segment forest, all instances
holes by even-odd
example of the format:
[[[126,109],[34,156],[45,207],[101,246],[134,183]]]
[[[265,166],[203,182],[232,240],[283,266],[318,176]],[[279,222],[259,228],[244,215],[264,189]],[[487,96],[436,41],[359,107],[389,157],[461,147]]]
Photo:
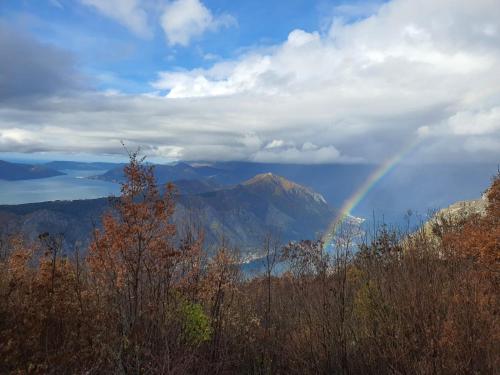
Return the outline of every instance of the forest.
[[[496,374],[500,366],[499,282],[500,278],[500,174],[495,175],[487,192],[488,205],[485,213],[458,217],[441,217],[413,232],[396,230],[382,225],[360,241],[348,228],[340,229],[331,250],[320,240],[307,239],[282,246],[270,234],[261,242],[266,268],[259,276],[248,278],[242,271],[238,251],[222,242],[215,256],[207,257],[203,247],[203,232],[194,221],[181,226],[172,224],[177,192],[172,184],[163,189],[156,184],[153,169],[136,154],[132,153],[119,199],[115,199],[102,219],[102,227],[95,228],[89,248],[65,252],[58,234],[42,233],[34,243],[16,235],[2,236],[0,247],[0,373],[5,374]],[[277,263],[288,264],[284,271],[277,272]]]

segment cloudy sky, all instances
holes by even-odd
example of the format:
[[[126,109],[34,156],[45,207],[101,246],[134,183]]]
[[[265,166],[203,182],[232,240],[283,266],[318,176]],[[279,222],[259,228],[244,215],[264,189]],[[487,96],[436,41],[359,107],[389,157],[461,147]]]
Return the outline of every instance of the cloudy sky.
[[[240,160],[295,163],[360,162],[381,162],[411,147],[408,158],[424,162],[500,162],[500,0],[401,0],[384,1],[273,0],[0,0],[0,156],[105,160],[123,156],[121,140],[131,147],[139,146],[154,160]]]

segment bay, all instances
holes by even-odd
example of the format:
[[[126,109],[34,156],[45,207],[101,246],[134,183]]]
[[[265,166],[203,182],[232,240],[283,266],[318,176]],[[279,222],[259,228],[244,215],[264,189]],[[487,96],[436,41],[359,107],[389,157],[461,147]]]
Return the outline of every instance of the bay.
[[[104,170],[62,170],[66,175],[52,177],[48,178],[16,181],[10,181],[0,180],[0,204],[18,204],[40,202],[58,200],[65,200],[88,199],[106,197],[112,195],[119,195],[120,191],[120,185],[115,183],[104,181],[90,179],[86,177],[102,174]]]

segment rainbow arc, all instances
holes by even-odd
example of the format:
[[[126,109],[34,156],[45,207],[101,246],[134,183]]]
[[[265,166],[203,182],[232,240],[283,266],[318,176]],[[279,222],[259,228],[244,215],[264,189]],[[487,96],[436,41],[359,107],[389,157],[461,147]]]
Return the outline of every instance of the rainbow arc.
[[[322,239],[326,247],[330,244],[339,228],[346,219],[350,216],[352,211],[363,199],[367,194],[378,182],[398,165],[420,142],[420,137],[415,137],[415,139],[408,143],[395,155],[386,160],[371,173],[367,178],[349,198],[343,204],[338,213],[329,226]]]

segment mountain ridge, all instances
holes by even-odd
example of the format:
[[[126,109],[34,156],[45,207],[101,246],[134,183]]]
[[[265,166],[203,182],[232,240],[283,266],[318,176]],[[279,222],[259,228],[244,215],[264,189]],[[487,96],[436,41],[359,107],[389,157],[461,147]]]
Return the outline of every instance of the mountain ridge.
[[[272,232],[284,242],[309,238],[313,239],[326,229],[336,213],[335,209],[329,206],[324,199],[319,199],[314,191],[279,176],[270,175],[258,176],[243,183],[229,187],[219,187],[205,182],[179,181],[179,195],[177,196],[174,220],[178,224],[187,222],[195,218],[204,229],[206,242],[209,246],[215,246],[223,238],[234,246],[239,246],[244,253],[254,252],[259,248],[266,234]],[[63,232],[68,236],[68,245],[79,243],[88,243],[89,235],[101,216],[109,207],[107,198],[88,200],[58,201],[15,205],[0,205],[0,226],[5,232],[15,227],[21,228],[30,238],[35,239],[38,234],[46,231],[54,233]],[[194,189],[189,191],[186,186]]]
[[[0,180],[14,181],[23,180],[38,179],[58,176],[66,174],[62,172],[42,165],[36,164],[28,164],[8,162],[0,159]]]
[[[276,175],[270,172],[259,174],[250,179],[243,182],[242,185],[249,186],[255,186],[257,187],[265,185],[265,184],[274,186],[276,188],[289,193],[302,194],[311,196],[315,200],[327,204],[326,199],[320,194],[307,187],[301,185],[292,181],[288,180],[281,176]]]

